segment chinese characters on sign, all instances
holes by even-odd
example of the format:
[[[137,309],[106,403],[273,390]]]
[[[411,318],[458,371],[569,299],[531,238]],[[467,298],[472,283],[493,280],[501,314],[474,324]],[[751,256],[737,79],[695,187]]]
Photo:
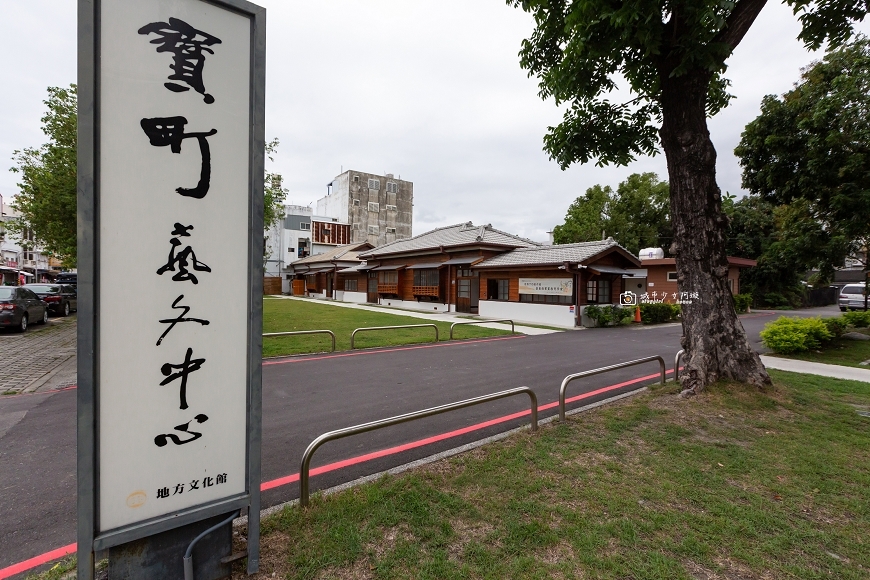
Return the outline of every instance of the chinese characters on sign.
[[[251,181],[263,172],[252,170],[252,148],[260,139],[259,107],[251,96],[257,62],[252,13],[205,0],[100,0],[96,99],[98,109],[95,186],[96,272],[99,299],[95,301],[96,365],[96,514],[98,530],[109,531],[242,495],[249,491],[251,408],[255,377],[250,368],[253,319],[250,280],[260,265],[251,261],[256,215]],[[123,290],[132,283],[136,292]]]
[[[222,42],[215,36],[197,29],[180,19],[169,18],[168,22],[153,22],[141,27],[137,33],[145,35],[155,34],[159,37],[150,43],[158,45],[157,52],[169,52],[173,54],[173,63],[170,68],[176,73],[169,76],[169,81],[182,81],[187,87],[168,81],[164,86],[172,92],[185,92],[191,88],[203,95],[205,104],[212,104],[215,100],[211,94],[206,93],[202,76],[207,54],[215,54],[209,47]],[[140,124],[152,145],[158,147],[169,146],[173,153],[180,153],[182,141],[187,138],[197,138],[201,154],[201,175],[197,187],[190,189],[178,187],[176,193],[202,201],[208,193],[211,175],[211,156],[207,138],[218,134],[216,129],[195,133],[185,133],[184,128],[188,121],[183,115],[141,119]],[[155,272],[161,276],[167,272],[176,272],[170,279],[174,282],[191,282],[196,285],[200,282],[193,271],[211,273],[210,267],[199,261],[190,245],[179,249],[184,244],[179,238],[190,237],[194,226],[175,222],[169,242],[171,246],[167,262]],[[192,358],[193,348],[187,347],[184,361],[178,364],[164,363],[159,371],[166,377],[159,386],[168,385],[178,380],[180,410],[189,409],[187,393],[189,376],[202,368],[206,358]],[[175,431],[190,437],[183,439],[175,433],[159,434],[154,437],[155,446],[165,447],[170,440],[174,445],[185,445],[203,437],[203,433],[190,430],[190,423],[204,424],[208,419],[205,414],[197,414],[192,420],[174,427]],[[160,346],[164,336],[180,321],[195,321],[204,326],[210,322],[200,319],[183,319],[191,307],[181,306],[184,311],[177,319],[159,320],[172,325],[161,335],[156,346]],[[172,303],[171,308],[175,309],[183,294]]]

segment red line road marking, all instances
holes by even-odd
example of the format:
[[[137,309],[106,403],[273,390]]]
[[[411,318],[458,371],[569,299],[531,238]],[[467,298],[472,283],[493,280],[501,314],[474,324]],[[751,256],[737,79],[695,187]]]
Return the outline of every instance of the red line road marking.
[[[526,410],[487,421],[442,434],[371,453],[343,460],[309,470],[312,476],[337,470],[346,467],[362,463],[458,436],[528,415],[532,411]],[[71,544],[0,570],[0,580],[5,579],[51,561],[76,552],[76,544]],[[605,387],[566,399],[566,404],[587,398],[623,387],[659,377],[659,372]],[[299,481],[299,472],[291,475],[261,483],[261,492]],[[559,406],[558,401],[538,406],[539,412]],[[671,374],[673,370],[667,370],[665,374]]]
[[[0,580],[8,578],[16,574],[22,573],[33,568],[47,563],[53,560],[61,558],[67,555],[75,553],[77,544],[74,543],[51,551],[19,563],[0,570]]]

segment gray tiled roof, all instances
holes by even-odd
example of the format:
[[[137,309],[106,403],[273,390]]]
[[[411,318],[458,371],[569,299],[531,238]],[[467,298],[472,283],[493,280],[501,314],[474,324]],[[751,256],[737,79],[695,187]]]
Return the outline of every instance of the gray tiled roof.
[[[293,266],[325,262],[330,262],[331,260],[354,261],[359,259],[357,256],[365,250],[355,251],[361,246],[367,245],[364,243],[351,244],[338,246],[329,249],[323,253],[306,257],[295,261],[290,264]]]
[[[480,262],[474,267],[519,266],[553,264],[561,264],[565,262],[576,263],[583,262],[601,253],[614,247],[623,248],[611,238],[605,240],[559,245],[546,246],[531,248],[519,248]]]
[[[446,248],[471,245],[489,245],[515,247],[538,247],[542,244],[495,229],[491,225],[481,226],[474,226],[471,222],[438,228],[408,239],[397,240],[361,254],[364,259],[368,257],[375,258],[400,253],[436,249],[442,246]]]

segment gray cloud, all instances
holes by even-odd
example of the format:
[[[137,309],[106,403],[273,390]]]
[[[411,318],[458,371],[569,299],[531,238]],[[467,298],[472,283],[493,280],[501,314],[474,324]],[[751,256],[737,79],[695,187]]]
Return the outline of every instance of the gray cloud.
[[[596,183],[615,185],[632,172],[653,171],[666,178],[664,156],[641,159],[627,167],[575,166],[564,172],[541,150],[546,127],[558,123],[562,115],[555,104],[538,99],[536,82],[519,68],[517,52],[534,24],[529,16],[498,1],[444,0],[436,3],[395,0],[292,2],[275,0],[261,3],[268,8],[267,137],[278,137],[282,142],[273,169],[283,174],[293,203],[307,205],[326,193],[326,184],[343,169],[393,173],[415,182],[415,233],[434,227],[471,220],[542,241],[548,230],[561,221],[572,200]],[[66,85],[75,80],[75,3],[71,0],[40,0],[16,6],[15,15],[0,22],[0,52],[7,78],[0,118],[0,157],[10,160],[13,150],[43,143],[39,125],[47,85]],[[756,116],[762,95],[787,91],[798,78],[799,69],[822,55],[810,55],[795,38],[800,27],[787,7],[770,3],[729,62],[735,101],[709,124],[719,156],[717,177],[724,192],[740,193],[740,170],[732,152],[746,123]],[[14,175],[0,171],[0,193],[6,199],[16,191]]]

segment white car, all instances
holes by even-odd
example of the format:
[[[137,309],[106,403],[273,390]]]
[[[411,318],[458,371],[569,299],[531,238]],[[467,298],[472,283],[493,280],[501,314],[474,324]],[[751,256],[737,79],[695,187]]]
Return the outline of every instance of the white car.
[[[864,296],[865,286],[862,284],[848,284],[842,288],[839,296],[838,303],[841,311],[846,311],[850,309],[857,309],[864,310],[865,306],[865,294]]]

